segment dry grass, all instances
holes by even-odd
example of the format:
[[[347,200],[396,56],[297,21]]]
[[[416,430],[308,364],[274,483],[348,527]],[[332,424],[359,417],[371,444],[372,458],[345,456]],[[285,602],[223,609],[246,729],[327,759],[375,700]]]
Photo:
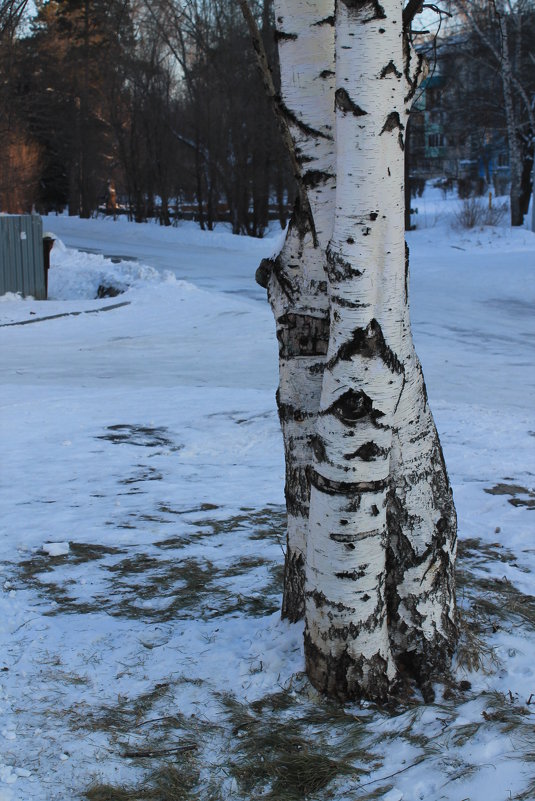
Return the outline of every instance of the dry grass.
[[[241,536],[249,539],[268,538],[280,540],[284,537],[284,515],[278,506],[275,511],[269,508],[250,511],[221,520],[203,517],[188,524],[184,533],[156,542],[152,553],[147,553],[131,545],[120,549],[83,543],[72,543],[68,554],[54,558],[40,552],[18,564],[16,578],[19,584],[31,587],[54,605],[47,611],[48,615],[97,613],[105,611],[113,616],[159,622],[202,616],[204,619],[238,613],[254,616],[269,614],[279,609],[283,566],[261,556],[244,556],[239,561],[216,564],[208,559],[182,555],[183,549],[192,544],[197,544],[205,537]],[[77,597],[78,585],[65,568],[90,561],[99,561],[98,567],[107,589],[82,599]],[[237,580],[250,574],[252,579],[247,583],[255,590],[250,594],[244,594],[242,580],[237,590]],[[213,511],[216,507],[205,504],[182,513]],[[120,527],[135,528],[135,520]]]
[[[335,780],[344,777],[353,777],[356,783],[374,757],[362,746],[364,728],[361,723],[338,706],[322,700],[317,704],[303,703],[303,699],[284,693],[277,693],[248,706],[231,696],[221,696],[221,701],[234,738],[229,761],[229,770],[236,779],[244,798],[252,799],[261,798],[271,801],[298,801],[324,790]]]
[[[221,801],[222,797],[216,785],[207,783],[200,786],[200,771],[194,760],[189,759],[179,766],[173,765],[166,765],[149,774],[145,783],[141,786],[135,787],[95,784],[86,791],[85,798],[89,801]]]

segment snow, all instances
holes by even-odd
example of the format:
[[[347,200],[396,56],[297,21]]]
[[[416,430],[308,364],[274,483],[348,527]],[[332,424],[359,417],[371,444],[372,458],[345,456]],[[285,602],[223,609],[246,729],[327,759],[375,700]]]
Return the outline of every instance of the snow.
[[[59,238],[51,254],[50,301],[36,301],[11,294],[0,298],[1,395],[0,676],[0,801],[33,801],[80,798],[92,783],[137,785],[162,764],[198,765],[201,783],[215,782],[221,798],[250,799],[239,770],[263,724],[360,769],[362,773],[337,775],[327,791],[337,800],[375,798],[391,801],[500,801],[523,796],[534,777],[535,622],[533,525],[535,490],[534,438],[535,235],[501,225],[466,232],[451,226],[458,201],[429,188],[417,203],[419,228],[409,234],[414,334],[455,493],[461,541],[459,603],[464,612],[463,637],[453,670],[465,689],[437,687],[437,702],[390,711],[355,703],[340,710],[319,698],[303,678],[302,626],[280,622],[278,611],[283,540],[284,464],[274,394],[277,382],[277,350],[271,313],[253,274],[260,260],[280,247],[279,231],[262,241],[236,237],[221,228],[209,234],[185,223],[175,228],[49,216],[43,226]],[[138,757],[149,746],[159,752],[187,742],[196,744],[195,757]],[[254,790],[260,797],[277,778],[270,772]],[[96,298],[99,286],[114,286],[122,295]]]
[[[44,544],[42,550],[50,556],[60,556],[65,555],[69,553],[70,547],[68,542],[50,542]]]

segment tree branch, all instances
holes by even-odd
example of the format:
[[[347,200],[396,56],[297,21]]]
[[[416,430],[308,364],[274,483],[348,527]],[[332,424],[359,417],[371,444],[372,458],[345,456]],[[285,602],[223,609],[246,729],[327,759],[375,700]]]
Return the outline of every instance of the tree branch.
[[[410,0],[403,10],[403,14],[402,17],[405,30],[409,30],[415,16],[422,11],[423,5],[423,0]]]

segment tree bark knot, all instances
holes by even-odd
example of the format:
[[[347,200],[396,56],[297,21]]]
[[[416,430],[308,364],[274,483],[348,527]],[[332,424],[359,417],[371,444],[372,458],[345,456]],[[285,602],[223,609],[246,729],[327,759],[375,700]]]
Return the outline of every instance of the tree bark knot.
[[[347,426],[354,426],[360,421],[366,418],[369,423],[377,428],[385,428],[379,421],[385,416],[383,412],[374,408],[372,399],[363,391],[358,391],[350,389],[344,393],[326,409],[318,413],[323,416],[330,415],[334,416]]]

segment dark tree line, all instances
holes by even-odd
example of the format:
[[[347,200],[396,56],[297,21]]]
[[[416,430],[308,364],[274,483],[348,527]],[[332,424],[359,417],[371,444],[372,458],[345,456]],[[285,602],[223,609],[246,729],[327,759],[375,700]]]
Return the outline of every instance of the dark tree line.
[[[53,0],[37,3],[37,15],[24,22],[25,2],[0,2],[0,129],[5,145],[0,153],[0,207],[2,211],[61,210],[87,217],[106,206],[110,214],[124,210],[139,222],[155,216],[166,226],[179,215],[194,215],[203,227],[211,228],[220,219],[231,220],[234,232],[261,236],[274,215],[284,224],[293,189],[293,181],[277,128],[258,75],[244,23],[234,0]],[[261,0],[256,9],[266,46],[276,63],[271,0]]]

